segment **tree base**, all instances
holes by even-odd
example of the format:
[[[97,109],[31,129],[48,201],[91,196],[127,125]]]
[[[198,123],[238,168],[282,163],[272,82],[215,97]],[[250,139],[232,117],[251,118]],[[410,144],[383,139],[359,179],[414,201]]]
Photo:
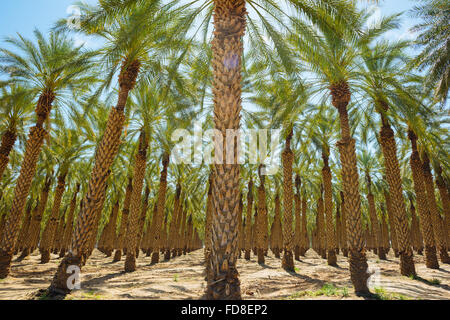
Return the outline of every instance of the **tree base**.
[[[69,294],[74,288],[69,288],[69,284],[74,285],[74,282],[69,279],[73,276],[73,272],[68,272],[68,268],[73,266],[77,267],[81,270],[82,261],[81,257],[72,256],[70,253],[65,257],[64,257],[60,264],[51,284],[47,291],[48,296],[51,297]]]
[[[287,271],[290,272],[295,272],[295,268],[294,263],[293,256],[291,251],[285,250],[284,253],[282,261],[282,268]]]
[[[437,257],[436,251],[436,247],[432,246],[426,246],[425,249],[425,257],[426,267],[430,269],[439,269],[439,263]]]
[[[337,266],[337,261],[336,252],[333,248],[333,250],[328,250],[327,261],[327,262],[329,266]]]
[[[134,254],[128,254],[126,255],[125,266],[125,272],[129,273],[132,272],[136,271],[136,259]]]
[[[206,295],[207,300],[242,300],[240,286],[239,274],[235,267],[229,266],[228,272],[220,274],[215,277],[211,272],[208,273],[208,277]]]
[[[258,249],[258,264],[264,264],[265,262],[264,249]]]
[[[152,255],[151,260],[151,264],[154,264],[159,263],[159,252],[154,252]]]
[[[356,294],[370,294],[370,292],[367,285],[367,281],[370,276],[367,272],[368,268],[367,260],[365,254],[356,250],[350,250],[349,255],[349,260],[351,279]]]
[[[50,250],[46,249],[42,249],[44,250],[41,250],[41,262],[39,263],[44,264],[45,264],[49,262],[50,260]]]
[[[408,277],[417,275],[416,274],[415,267],[412,253],[401,253],[400,256],[400,271],[403,276],[408,276]]]
[[[251,250],[245,250],[245,252],[244,259],[246,260],[250,260],[251,256]]]
[[[382,248],[378,248],[378,256],[380,260],[387,260],[386,254],[384,249]]]
[[[446,248],[441,248],[439,251],[440,259],[442,263],[446,264],[450,264],[450,258],[449,256]]]
[[[122,251],[121,250],[117,250],[116,249],[115,254],[113,258],[113,263],[115,262],[119,262],[121,259],[122,255]]]
[[[11,264],[12,258],[13,256],[10,254],[0,249],[0,279],[4,279],[9,275],[10,271]]]
[[[167,250],[164,255],[164,260],[166,261],[170,261],[171,255],[171,254],[170,250]]]

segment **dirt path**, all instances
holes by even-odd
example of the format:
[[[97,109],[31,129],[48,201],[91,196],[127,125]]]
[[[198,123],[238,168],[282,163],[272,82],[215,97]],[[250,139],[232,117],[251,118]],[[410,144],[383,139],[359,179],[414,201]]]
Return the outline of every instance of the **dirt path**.
[[[82,271],[82,289],[72,293],[66,299],[200,299],[205,291],[203,256],[202,250],[169,261],[150,266],[149,259],[141,255],[138,260],[138,270],[130,274],[123,273],[123,262],[111,264],[112,258],[107,258],[100,252],[96,250]],[[238,265],[244,299],[362,299],[355,296],[351,287],[347,259],[339,254],[338,259],[338,267],[331,267],[310,249],[301,262],[296,261],[296,274],[290,274],[280,268],[281,262],[272,256],[266,257],[266,265],[261,266],[256,263],[255,256],[249,261],[240,258]],[[416,280],[400,276],[399,272],[398,259],[389,254],[388,261],[379,261],[375,255],[368,253],[369,267],[378,269],[377,276],[371,278],[371,288],[384,298],[407,299],[450,299],[450,265],[444,265],[438,270],[426,269],[422,256],[415,256],[417,274],[420,278]],[[0,281],[0,300],[9,299],[28,299],[40,289],[45,289],[49,284],[60,260],[53,255],[51,262],[45,265],[39,264],[39,256],[37,250],[32,256],[21,262],[13,262],[11,277]]]

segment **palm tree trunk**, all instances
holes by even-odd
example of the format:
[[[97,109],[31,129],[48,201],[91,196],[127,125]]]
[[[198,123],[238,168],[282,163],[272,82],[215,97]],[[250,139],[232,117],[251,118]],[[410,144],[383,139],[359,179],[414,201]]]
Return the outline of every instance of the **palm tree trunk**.
[[[428,203],[428,207],[430,211],[431,219],[432,224],[434,233],[435,241],[437,245],[441,262],[446,264],[450,263],[450,258],[447,251],[446,244],[446,237],[444,231],[443,223],[441,218],[439,212],[436,201],[435,194],[435,189],[428,156],[425,152],[422,158],[423,162],[423,171],[425,183],[425,187],[427,196]]]
[[[130,209],[132,190],[133,192],[133,182],[132,178],[129,178],[127,188],[125,194],[123,206],[122,211],[120,228],[115,247],[116,250],[113,258],[113,262],[117,262],[121,260],[122,254],[124,247],[124,242],[128,225],[129,209]]]
[[[293,176],[292,169],[294,155],[290,147],[293,132],[291,130],[286,140],[285,148],[282,153],[283,177],[283,205],[284,209],[283,216],[283,253],[282,267],[287,271],[294,272],[293,248],[294,250],[293,241],[294,239],[292,227],[293,211],[292,213],[293,205],[293,185],[292,180]]]
[[[239,230],[238,239],[238,258],[241,258],[241,255],[243,247],[243,241],[244,237],[243,226],[242,216],[243,212],[243,196],[241,192],[239,204],[238,223]]]
[[[168,247],[166,253],[165,260],[170,260],[174,248],[176,247],[177,233],[178,228],[180,219],[180,205],[181,187],[178,183],[177,185],[175,195],[172,219],[171,220],[169,232]]]
[[[150,189],[148,185],[147,185],[145,190],[143,203],[142,204],[140,220],[140,226],[138,238],[138,247],[136,250],[136,256],[138,259],[139,255],[139,252],[142,247],[144,240],[144,230],[145,224],[147,220],[147,215],[149,200]]]
[[[213,203],[212,195],[213,185],[212,187],[213,179],[213,171],[211,171],[209,178],[209,184],[207,200],[206,214],[205,233],[205,257],[206,267],[209,268],[210,266],[210,257],[212,249],[212,225]]]
[[[167,174],[169,162],[170,157],[168,153],[164,153],[162,161],[163,167],[160,178],[160,184],[158,192],[158,197],[157,201],[158,205],[157,213],[155,219],[155,224],[153,244],[153,252],[151,260],[151,263],[154,264],[159,262],[159,252],[162,247],[161,234],[161,230],[164,216],[165,208],[166,195],[167,185]]]
[[[302,241],[301,246],[301,250],[300,255],[304,257],[306,253],[310,247],[310,243],[308,235],[307,224],[307,217],[306,213],[307,205],[306,197],[307,196],[303,195],[302,200],[302,226],[301,224],[302,232],[301,239]]]
[[[400,270],[402,275],[407,276],[412,276],[416,275],[411,244],[411,237],[408,225],[405,205],[403,197],[402,183],[397,155],[397,148],[394,133],[389,123],[383,114],[381,114],[383,124],[380,133],[380,142],[385,162],[386,177],[389,187],[394,218],[394,227],[396,230],[400,260]],[[383,103],[383,107],[387,112],[387,104]]]
[[[6,168],[8,164],[9,160],[9,155],[14,145],[17,138],[17,136],[16,131],[12,129],[8,129],[3,135],[1,139],[0,150],[0,182],[2,178],[4,171]]]
[[[323,259],[327,259],[327,238],[325,221],[324,212],[323,190],[323,186],[321,186],[320,197],[317,204],[318,220],[318,227],[319,249],[319,253]]]
[[[245,254],[244,258],[247,260],[250,260],[251,251],[252,247],[252,222],[253,200],[253,182],[251,179],[248,184],[247,202],[246,223],[245,234],[246,232],[245,245]]]
[[[386,256],[382,244],[382,240],[381,231],[376,211],[374,196],[371,190],[371,179],[368,174],[366,178],[368,186],[368,193],[367,198],[369,206],[369,214],[371,222],[372,229],[374,236],[374,247],[376,248],[378,256],[380,260],[386,260]]]
[[[364,251],[363,234],[361,218],[361,208],[359,188],[359,178],[356,159],[355,140],[351,137],[347,106],[351,96],[350,89],[347,83],[344,81],[330,86],[333,106],[339,111],[341,134],[341,139],[337,144],[339,149],[342,168],[342,177],[343,187],[346,199],[344,203],[347,228],[348,243],[350,254],[349,262],[350,266],[351,279],[356,293],[368,293],[367,280],[369,276],[367,272],[368,267],[366,256]]]
[[[385,190],[384,193],[386,204],[387,215],[389,224],[389,234],[391,242],[391,245],[394,252],[395,257],[399,257],[398,245],[397,234],[395,225],[393,212],[391,198],[389,193]]]
[[[265,177],[262,173],[262,167],[260,167],[260,185],[258,188],[258,205],[257,228],[257,236],[256,243],[257,247],[258,263],[263,265],[265,261],[264,255],[266,238],[267,238],[267,222],[266,199],[266,193],[264,184],[265,182]]]
[[[445,182],[442,176],[442,169],[439,165],[436,171],[436,184],[438,187],[441,200],[443,209],[444,219],[444,230],[447,232],[443,235],[446,236],[447,242],[447,249],[450,250],[450,199],[447,187]]]
[[[117,219],[120,206],[119,201],[118,199],[113,206],[112,211],[110,216],[110,220],[108,224],[108,229],[105,238],[105,245],[104,243],[105,254],[109,257],[111,256],[114,249],[115,240],[116,240],[117,223]]]
[[[413,237],[413,241],[415,248],[416,252],[420,255],[422,255],[423,249],[423,239],[421,236],[421,232],[420,232],[418,219],[416,215],[416,210],[414,205],[412,201],[412,199],[410,199],[410,203],[411,221],[411,228],[412,232],[411,233]]]
[[[70,245],[70,241],[73,231],[73,227],[75,214],[75,210],[77,205],[77,197],[80,189],[80,185],[79,182],[76,186],[76,189],[73,195],[69,208],[69,212],[64,233],[61,250],[60,257],[64,257],[65,253],[68,249]]]
[[[345,203],[345,198],[343,193],[341,190],[340,194],[341,200],[341,212],[342,218],[341,216],[342,227],[342,231],[343,245],[342,250],[343,248],[343,255],[344,257],[348,257],[348,249],[347,230],[347,219]]]
[[[294,245],[295,243],[294,252],[295,260],[299,261],[300,259],[301,245],[302,240],[301,239],[302,235],[301,228],[301,198],[300,194],[301,182],[300,176],[296,175],[295,180],[295,184],[297,192],[294,196],[294,202],[295,220]]]
[[[51,215],[44,230],[40,246],[41,258],[41,263],[44,264],[50,262],[50,252],[52,249],[53,241],[56,232],[59,213],[60,208],[63,194],[64,194],[66,181],[65,183],[66,174],[58,176],[57,185],[55,189],[55,193]]]
[[[324,162],[324,166],[322,170],[322,174],[324,185],[324,194],[325,210],[326,222],[327,244],[327,259],[328,265],[333,266],[337,266],[337,259],[336,254],[337,244],[335,230],[333,220],[333,214],[332,191],[332,181],[331,170],[328,164],[328,157],[324,152],[322,155]]]
[[[232,160],[232,163],[214,165],[215,174],[213,196],[213,204],[214,210],[212,228],[212,259],[211,263],[213,272],[208,275],[206,295],[206,299],[241,299],[240,284],[236,263],[236,253],[238,245],[238,234],[237,217],[239,209],[239,202],[240,192],[239,188],[240,172],[240,167],[237,160],[237,143],[234,147],[233,155],[227,154],[226,149],[221,146],[217,138],[215,151],[221,153],[224,160]],[[223,137],[227,137],[227,130],[238,130],[240,126],[241,96],[241,61],[243,53],[243,40],[246,24],[246,0],[231,1],[227,0],[214,0],[214,34],[211,47],[212,51],[214,111],[214,118],[215,128]]]
[[[9,273],[12,258],[19,231],[20,224],[23,214],[26,202],[31,186],[32,181],[35,174],[38,159],[44,140],[48,133],[43,126],[49,115],[51,110],[52,104],[55,98],[55,94],[50,90],[45,90],[39,98],[36,109],[37,117],[37,121],[35,126],[31,128],[27,141],[23,160],[19,176],[17,180],[11,210],[5,225],[0,242],[0,279],[6,278]]]
[[[431,216],[431,212],[429,210],[425,184],[425,180],[422,169],[422,165],[419,153],[417,147],[417,137],[413,131],[409,128],[408,134],[412,147],[412,152],[410,158],[410,165],[412,173],[414,190],[416,197],[417,211],[418,209],[420,220],[420,228],[425,245],[425,259],[427,268],[438,269],[439,265],[437,257]]]
[[[281,221],[281,207],[280,198],[278,194],[278,192],[275,197],[275,212],[273,226],[273,235],[275,251],[274,253],[276,258],[280,258],[280,249],[282,248],[283,244],[282,224]]]
[[[72,239],[71,249],[68,254],[62,261],[59,266],[56,274],[49,289],[49,294],[68,293],[71,291],[67,285],[67,279],[71,276],[67,272],[67,267],[75,265],[81,267],[83,253],[87,250],[88,236],[94,226],[98,204],[104,191],[107,177],[111,166],[118,151],[121,142],[120,138],[122,134],[125,118],[124,110],[126,105],[129,93],[135,85],[140,67],[140,62],[136,60],[130,62],[125,59],[123,63],[119,77],[119,94],[117,106],[111,110],[108,120],[105,132],[99,145],[95,157],[95,164],[91,174],[87,193],[83,199],[77,223]]]
[[[136,249],[138,245],[139,224],[140,220],[142,192],[146,168],[147,152],[149,141],[143,129],[140,134],[138,151],[136,155],[131,201],[131,207],[128,226],[126,236],[126,245],[127,249],[125,265],[125,272],[132,272],[136,270]]]

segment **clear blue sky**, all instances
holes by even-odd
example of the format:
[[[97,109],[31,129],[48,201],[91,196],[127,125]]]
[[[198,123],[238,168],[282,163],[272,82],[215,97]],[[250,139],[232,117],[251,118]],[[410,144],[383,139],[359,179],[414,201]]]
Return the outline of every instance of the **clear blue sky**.
[[[17,31],[27,37],[31,36],[33,31],[36,27],[43,31],[48,30],[54,23],[57,19],[69,16],[67,11],[68,7],[74,3],[74,0],[2,0],[0,6],[0,39],[9,36],[13,36]],[[411,0],[380,0],[380,8],[382,14],[390,14],[394,12],[407,11],[412,7],[415,1]],[[404,27],[395,36],[402,36],[414,22],[410,18],[404,17]],[[90,0],[87,2],[95,3],[95,0]]]

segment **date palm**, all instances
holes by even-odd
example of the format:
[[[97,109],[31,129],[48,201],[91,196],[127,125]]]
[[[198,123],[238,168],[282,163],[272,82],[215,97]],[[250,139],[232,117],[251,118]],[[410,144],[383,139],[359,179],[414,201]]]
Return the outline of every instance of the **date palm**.
[[[52,32],[47,39],[39,30],[34,31],[36,42],[31,41],[19,35],[18,39],[10,38],[5,41],[20,52],[16,52],[5,49],[0,49],[0,61],[4,63],[0,70],[9,74],[10,78],[7,82],[23,83],[34,90],[37,98],[36,111],[36,124],[31,129],[28,137],[20,174],[15,187],[13,203],[11,209],[0,244],[0,277],[4,278],[8,275],[14,246],[18,235],[19,223],[21,219],[26,201],[36,169],[36,165],[44,140],[48,134],[44,126],[49,120],[50,112],[55,101],[59,104],[64,102],[64,95],[67,90],[84,89],[87,81],[93,81],[90,71],[92,67],[92,53],[74,45],[74,42],[62,33]]]
[[[353,68],[359,53],[358,49],[364,44],[369,43],[380,34],[396,26],[395,17],[389,17],[382,20],[379,27],[364,27],[368,17],[366,11],[359,12],[353,7],[354,13],[348,16],[348,20],[344,24],[342,15],[334,16],[330,24],[324,23],[320,24],[318,30],[311,28],[307,33],[299,22],[292,25],[302,37],[293,37],[292,41],[300,60],[306,61],[309,69],[317,75],[317,90],[324,91],[328,88],[331,98],[332,105],[336,108],[339,114],[341,135],[341,140],[337,143],[339,150],[342,169],[343,186],[345,197],[345,211],[347,218],[347,233],[349,246],[351,279],[357,294],[365,294],[369,292],[366,282],[369,276],[367,272],[368,265],[364,249],[361,215],[361,199],[359,191],[359,177],[356,158],[355,140],[352,136],[352,131],[348,109],[351,98],[351,85],[356,76]],[[309,40],[303,42],[303,37]]]
[[[398,80],[403,66],[401,60],[404,56],[402,50],[408,43],[394,43],[390,44],[380,42],[373,47],[363,46],[361,55],[364,62],[361,72],[362,80],[362,89],[368,98],[369,103],[373,105],[376,112],[380,115],[381,121],[381,129],[379,135],[379,141],[383,153],[387,180],[393,209],[395,227],[399,245],[400,263],[400,268],[402,275],[408,276],[415,275],[415,271],[411,241],[411,237],[407,221],[406,208],[403,196],[402,180],[400,174],[399,161],[397,155],[397,145],[392,127],[392,117],[389,113],[390,108],[395,108],[395,104],[391,100],[392,90],[397,90],[401,86]]]
[[[100,36],[106,42],[101,52],[107,74],[104,85],[109,85],[117,71],[119,87],[117,105],[111,109],[103,138],[98,146],[87,192],[82,201],[77,223],[72,239],[71,249],[61,263],[49,289],[49,295],[66,294],[71,291],[67,286],[67,279],[69,275],[66,271],[69,265],[76,265],[81,267],[83,257],[88,251],[89,236],[97,220],[96,215],[104,193],[111,166],[117,154],[125,121],[125,109],[130,91],[134,88],[141,70],[153,70],[157,65],[159,48],[163,39],[162,29],[170,17],[165,15],[161,10],[159,1],[155,1],[139,7],[123,16],[118,16],[115,12],[111,12],[110,1],[104,1],[94,8],[84,4],[80,6],[83,16],[81,24],[81,31],[87,34]],[[64,26],[64,22],[60,23]]]
[[[22,136],[24,135],[25,124],[27,124],[31,117],[33,109],[33,95],[31,90],[17,84],[12,84],[8,87],[2,88],[0,97],[1,113],[0,117],[1,117],[0,129],[2,133],[0,149],[0,182],[9,161],[9,155],[19,135]]]

